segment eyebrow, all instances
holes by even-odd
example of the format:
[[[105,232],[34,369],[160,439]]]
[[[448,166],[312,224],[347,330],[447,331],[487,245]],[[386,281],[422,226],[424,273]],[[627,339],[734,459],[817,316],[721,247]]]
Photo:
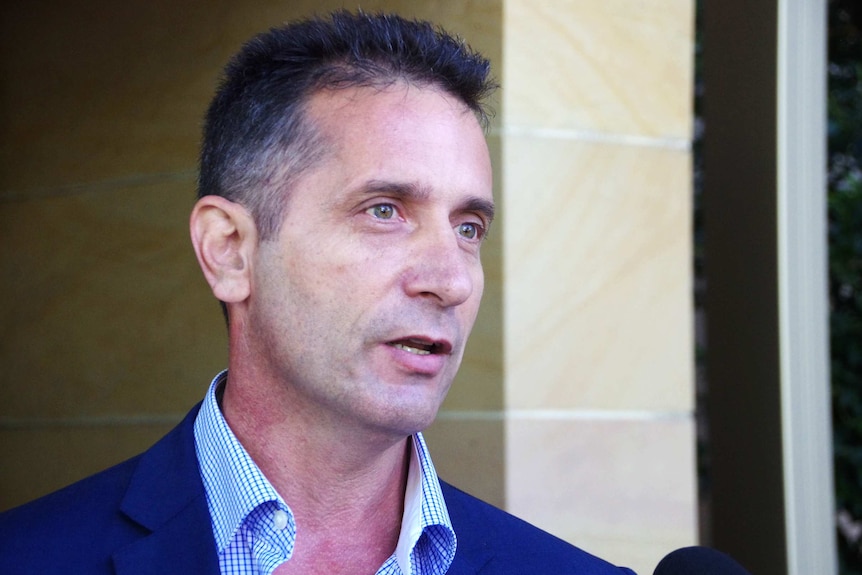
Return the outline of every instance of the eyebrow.
[[[463,211],[468,211],[482,213],[486,218],[489,224],[494,220],[495,214],[495,205],[493,202],[483,198],[471,197],[463,205]]]
[[[425,187],[421,187],[411,183],[397,182],[378,180],[371,180],[361,187],[363,192],[370,195],[384,193],[400,199],[419,201],[426,200],[431,197],[431,190]],[[469,196],[458,206],[458,211],[465,212],[478,212],[485,216],[489,223],[493,221],[495,216],[495,205],[493,201],[475,196]]]

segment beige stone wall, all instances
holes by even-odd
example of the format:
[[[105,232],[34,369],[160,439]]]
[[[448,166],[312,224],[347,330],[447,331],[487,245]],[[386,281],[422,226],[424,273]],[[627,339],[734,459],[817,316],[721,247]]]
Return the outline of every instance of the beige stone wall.
[[[685,0],[586,2],[510,0],[504,18],[503,184],[505,329],[504,368],[506,419],[506,502],[509,509],[605,557],[649,573],[666,551],[697,541],[693,401],[690,168],[693,2]]]
[[[485,250],[486,296],[462,372],[428,437],[441,476],[610,559],[649,573],[661,554],[696,538],[692,406],[689,205],[692,0],[566,2],[561,0],[399,1],[362,2],[366,10],[386,9],[438,21],[490,56],[503,87],[494,105],[498,112],[489,136],[502,215]],[[226,359],[223,320],[195,264],[185,228],[195,189],[196,152],[202,115],[225,60],[252,34],[291,17],[355,4],[330,1],[89,1],[76,3],[45,0],[0,8],[0,57],[3,88],[0,137],[0,391],[0,510],[30,499],[140,451],[169,429],[200,396]]]

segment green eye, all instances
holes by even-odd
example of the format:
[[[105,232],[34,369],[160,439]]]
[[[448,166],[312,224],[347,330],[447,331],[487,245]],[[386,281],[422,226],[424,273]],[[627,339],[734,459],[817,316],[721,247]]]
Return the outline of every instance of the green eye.
[[[391,204],[378,204],[373,206],[367,210],[369,214],[377,218],[386,220],[393,218],[396,212],[394,206]]]

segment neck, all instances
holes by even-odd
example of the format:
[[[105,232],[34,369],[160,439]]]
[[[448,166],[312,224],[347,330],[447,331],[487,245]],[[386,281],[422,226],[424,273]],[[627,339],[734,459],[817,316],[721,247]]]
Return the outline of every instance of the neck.
[[[400,531],[411,443],[405,438],[386,437],[363,430],[340,427],[315,413],[303,413],[291,408],[294,404],[279,387],[262,390],[261,379],[244,377],[231,371],[224,391],[222,410],[229,426],[274,488],[291,507],[301,536],[297,537],[295,557],[325,553],[330,557],[335,541],[343,553],[351,553],[350,546],[344,547],[344,541],[357,542],[355,554],[373,554],[366,560],[378,566],[394,551]]]

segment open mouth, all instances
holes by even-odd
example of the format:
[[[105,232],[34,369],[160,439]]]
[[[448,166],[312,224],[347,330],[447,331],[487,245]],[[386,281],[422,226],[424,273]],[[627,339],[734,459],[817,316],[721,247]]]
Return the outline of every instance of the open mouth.
[[[418,355],[427,355],[447,353],[447,344],[418,339],[409,338],[392,342],[389,344],[397,349]]]

